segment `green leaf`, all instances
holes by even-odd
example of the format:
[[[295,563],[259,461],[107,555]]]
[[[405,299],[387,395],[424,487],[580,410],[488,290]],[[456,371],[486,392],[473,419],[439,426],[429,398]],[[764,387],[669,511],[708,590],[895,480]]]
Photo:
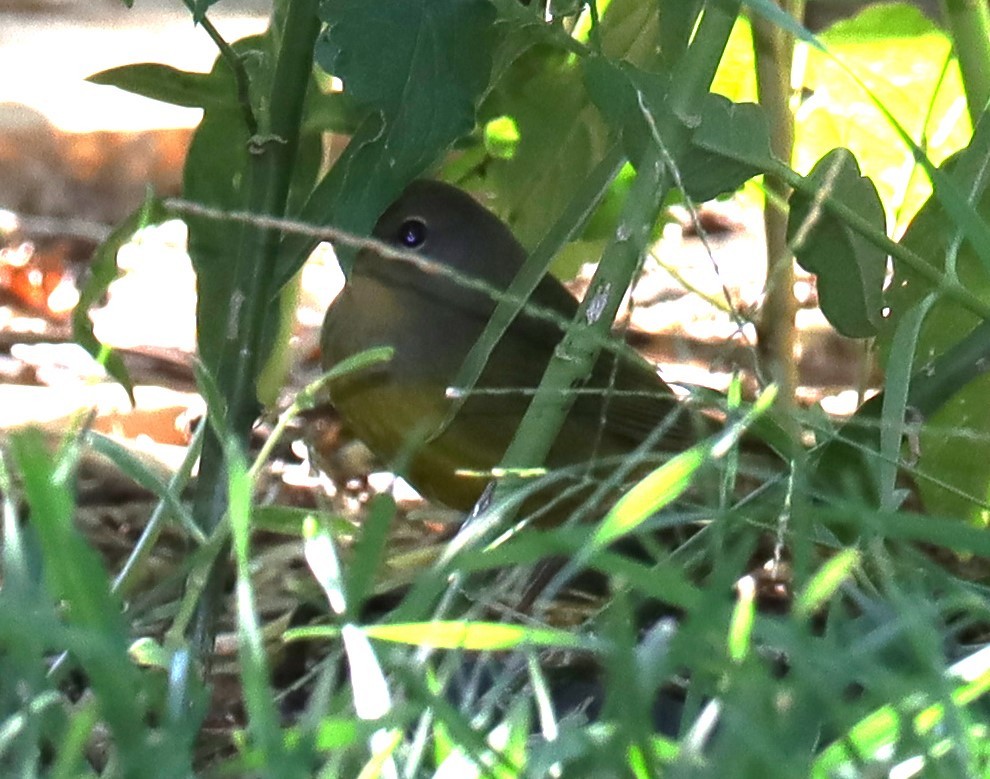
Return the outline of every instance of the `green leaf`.
[[[842,334],[854,338],[874,336],[882,323],[882,294],[887,258],[886,254],[821,207],[818,200],[796,190],[790,200],[791,205],[788,226],[788,237],[798,262],[804,269],[816,274],[821,308],[829,322]],[[848,150],[839,148],[825,155],[815,166],[807,178],[817,192],[839,199],[863,217],[873,222],[879,231],[885,229],[884,211],[875,187],[870,179],[861,175],[857,160]]]
[[[840,145],[854,152],[865,174],[875,181],[895,233],[899,234],[931,193],[931,182],[917,163],[914,150],[899,137],[898,128],[885,116],[878,103],[887,109],[937,164],[969,141],[972,132],[958,68],[954,62],[953,41],[943,32],[920,17],[916,8],[876,3],[856,17],[821,34],[828,51],[809,49],[802,87],[807,97],[796,114],[795,145],[792,167],[805,172],[827,151]],[[903,16],[913,16],[920,22],[916,28]],[[865,22],[861,35],[856,28]]]
[[[379,215],[411,179],[429,169],[456,140],[474,129],[475,107],[491,76],[495,12],[487,0],[385,0],[371,6],[362,0],[325,0],[320,10],[328,29],[316,45],[316,59],[325,70],[343,80],[345,93],[365,109],[365,116],[338,162],[313,193],[298,217],[307,223],[326,224],[357,234],[367,234]],[[303,236],[289,236],[284,240],[275,281],[280,287],[301,265],[314,240]],[[354,252],[340,245],[337,256],[348,273]]]
[[[169,217],[158,200],[149,198],[142,206],[119,225],[95,252],[90,268],[90,273],[80,293],[79,300],[72,314],[73,337],[90,355],[104,366],[110,376],[124,387],[132,403],[134,403],[133,386],[129,373],[120,355],[113,352],[96,338],[89,312],[93,307],[98,305],[112,282],[118,277],[117,256],[120,249],[140,228],[165,221]]]
[[[814,459],[811,482],[826,496],[840,495],[878,507],[881,501],[881,473],[883,465],[879,459],[885,407],[885,394],[881,393],[863,404],[830,441],[818,450]],[[984,322],[944,353],[914,372],[907,383],[908,395],[903,407],[912,409],[924,418],[939,418],[940,410],[955,403],[955,398],[972,387],[982,388],[986,379],[986,365],[990,363],[990,320]],[[978,474],[985,470],[985,460],[972,454],[978,441],[960,431],[960,439],[966,438],[965,446],[960,440],[955,443],[962,453],[961,460],[942,467],[960,468],[939,474],[939,479],[968,474],[972,471]],[[934,486],[923,480],[919,485],[924,497]],[[922,446],[921,461],[926,463],[933,451]],[[923,441],[928,434],[922,430]],[[968,500],[964,507],[971,508]]]
[[[531,49],[518,59],[490,93],[483,107],[485,118],[508,117],[514,123],[518,139],[511,157],[503,158],[490,154],[480,157],[479,175],[461,182],[470,187],[478,183],[487,192],[493,192],[492,206],[524,246],[530,250],[542,240],[548,223],[552,223],[568,206],[572,195],[610,146],[609,131],[590,102],[581,80],[581,71],[564,53],[542,46]]]
[[[796,39],[801,40],[819,49],[823,48],[821,43],[814,34],[797,21],[774,0],[742,0],[743,4],[753,11],[764,17],[782,30],[794,35]]]
[[[666,143],[670,140],[660,128],[678,120],[667,107],[670,88],[668,75],[643,71],[623,62],[617,63],[602,57],[589,57],[584,62],[585,80],[590,96],[609,124],[620,129],[626,154],[633,166],[638,167],[645,152],[661,140]],[[679,149],[665,146],[666,155],[676,160],[679,156]]]
[[[497,71],[499,78],[480,109],[483,120],[510,116],[520,137],[511,159],[479,152],[465,176],[461,160],[451,161],[445,174],[464,186],[482,190],[493,210],[509,225],[520,242],[530,250],[542,241],[547,225],[556,221],[572,204],[572,195],[613,147],[615,136],[591,101],[584,82],[583,68],[575,53],[587,54],[587,50],[573,48],[574,40],[589,37],[576,29],[574,38],[549,34],[555,29],[541,22],[534,29],[533,22],[539,18],[531,13],[512,17],[499,3],[508,27],[496,52],[511,59],[511,66]],[[597,31],[603,53],[611,59],[622,59],[649,70],[660,64],[658,39],[662,33],[658,5],[637,0],[613,0],[604,7]],[[618,212],[628,185],[622,182],[606,196],[609,205],[601,207],[599,237],[614,234]],[[594,246],[580,244],[569,247],[570,259],[554,264],[554,274],[569,279],[583,263],[599,259]],[[514,44],[515,35],[530,43],[529,47]]]
[[[252,527],[257,530],[262,530],[270,533],[301,538],[303,534],[304,522],[314,514],[313,509],[275,504],[256,506],[252,517]],[[333,535],[347,535],[354,532],[354,525],[340,515],[332,515],[323,519],[330,525]]]
[[[356,617],[372,589],[383,568],[389,535],[396,513],[394,498],[388,495],[377,495],[373,500],[368,515],[361,524],[361,531],[354,546],[352,560],[346,572],[346,582],[347,602],[350,613]]]
[[[250,540],[252,482],[242,453],[234,440],[227,440],[225,461],[228,469],[229,516],[237,576],[235,591],[237,616],[238,648],[245,705],[249,718],[248,729],[255,743],[273,763],[280,766],[280,775],[288,777],[303,775],[283,740],[271,682],[263,635],[251,581]]]
[[[990,519],[985,503],[990,496],[990,440],[980,434],[990,429],[990,406],[984,401],[990,391],[990,378],[978,369],[983,359],[971,349],[957,348],[970,340],[976,328],[983,329],[979,316],[936,291],[936,298],[921,326],[913,353],[916,372],[934,372],[954,350],[952,370],[962,379],[940,386],[940,402],[930,413],[920,434],[918,468],[935,479],[918,479],[918,487],[927,509],[933,513],[964,517],[981,525]],[[914,218],[900,243],[930,263],[941,274],[953,274],[967,290],[990,303],[990,276],[970,241],[964,239],[959,221],[934,194]],[[975,203],[976,213],[990,224],[990,190],[986,186],[986,165],[990,157],[990,121],[981,120],[968,147],[943,165],[940,172]],[[924,298],[933,293],[932,285],[907,264],[895,259],[893,278],[884,300],[891,310],[876,340],[886,362],[905,356],[891,352],[899,324]]]
[[[990,689],[990,652],[984,647],[952,665],[946,674],[949,690],[949,701],[941,700],[919,709],[918,695],[880,707],[856,723],[837,739],[822,750],[812,766],[811,776],[816,779],[859,774],[865,761],[888,762],[906,733],[927,734],[939,734],[947,719],[960,717],[963,713],[962,709],[987,694]],[[912,775],[926,775],[923,762],[911,766]],[[937,760],[935,750],[927,755],[928,762],[933,763]],[[980,719],[979,710],[971,712],[975,722]],[[947,710],[947,703],[955,710]]]
[[[854,569],[861,564],[861,554],[857,548],[846,548],[825,562],[813,576],[798,596],[794,607],[797,614],[804,618],[810,618],[832,598],[840,587],[851,575]]]
[[[68,601],[74,623],[98,632],[107,641],[125,647],[126,630],[117,599],[111,595],[105,572],[95,552],[85,541],[73,523],[73,504],[72,485],[76,455],[71,449],[62,451],[54,461],[48,452],[41,430],[29,429],[13,434],[11,442],[15,463],[22,477],[24,491],[31,510],[31,518],[46,559],[46,574],[53,594]]]
[[[762,108],[754,104],[736,104],[719,95],[707,94],[703,99],[697,127],[693,132],[671,111],[669,103],[670,82],[666,75],[643,71],[628,64],[592,57],[585,62],[585,75],[589,93],[610,124],[621,128],[625,151],[633,165],[637,165],[645,150],[663,144],[663,160],[674,163],[675,183],[691,200],[704,201],[737,189],[748,179],[770,168],[772,163],[768,125]]]
[[[835,23],[822,36],[822,40],[829,44],[845,42],[862,44],[873,41],[887,41],[893,38],[915,39],[922,36],[938,32],[936,25],[917,7],[903,2],[897,3],[884,3],[865,7],[853,17]]]
[[[683,495],[693,482],[696,472],[711,458],[711,443],[704,441],[677,455],[640,481],[616,503],[599,526],[594,537],[593,546],[600,548],[631,532],[658,511]]]
[[[205,540],[201,531],[196,524],[188,510],[181,501],[181,496],[172,491],[162,478],[151,470],[153,461],[146,462],[137,454],[132,452],[112,438],[95,432],[90,432],[87,439],[93,450],[108,458],[123,474],[164,502],[177,519],[185,528],[192,538],[201,543]]]
[[[483,0],[456,1],[446,0],[387,0],[376,4],[373,16],[363,0],[324,0],[320,15],[330,26],[316,48],[316,58],[326,71],[344,80],[345,90],[354,100],[380,113],[393,134],[398,129],[412,134],[418,142],[399,149],[393,163],[402,165],[401,154],[414,165],[420,149],[440,148],[473,129],[475,96],[487,85],[491,57],[475,50],[474,43],[490,51],[492,44],[489,29],[495,18],[491,5]]]
[[[435,620],[428,622],[420,622],[372,625],[361,627],[361,632],[369,638],[390,642],[444,649],[459,649],[483,651],[498,651],[526,646],[538,646],[592,650],[600,646],[597,642],[566,630],[532,627],[514,624],[473,621],[449,621]],[[286,630],[285,640],[322,639],[339,635],[342,629],[334,625]]]
[[[680,2],[668,2],[663,5],[663,21],[660,27],[660,51],[666,66],[671,67],[686,51],[702,8],[702,0],[680,0]],[[640,5],[649,5],[644,2]]]
[[[359,107],[350,95],[340,92],[334,92],[329,94],[317,93],[313,95],[308,105],[304,118],[304,132],[314,131],[350,135],[354,134],[364,117],[365,111]]]
[[[234,104],[220,103],[207,108],[190,144],[183,175],[183,197],[200,205],[224,211],[243,211],[246,207],[249,132],[241,112]],[[235,267],[239,256],[241,227],[238,223],[186,213],[183,218],[188,227],[188,250],[197,278],[197,336],[200,357],[208,369],[216,375],[228,314]],[[217,89],[236,95],[236,85],[227,64],[218,58],[209,77],[218,84]],[[237,48],[241,53],[256,52],[260,55],[264,44],[259,38],[238,41]]]
[[[700,125],[692,136],[691,146],[678,162],[683,192],[694,201],[702,202],[736,190],[751,177],[770,170],[772,163],[768,122],[763,107],[753,103],[734,103],[720,95],[708,94],[703,101]]]
[[[170,66],[154,63],[138,63],[109,69],[90,76],[86,80],[95,84],[113,86],[128,92],[174,105],[195,108],[220,107],[237,107],[236,95],[223,87],[223,82],[213,74],[206,74],[183,71]]]
[[[729,624],[726,643],[728,656],[734,663],[742,663],[750,653],[753,644],[752,640],[756,614],[755,597],[755,586],[749,577],[744,577],[737,585],[737,598]]]
[[[726,427],[716,438],[702,441],[672,458],[642,479],[623,496],[602,520],[593,537],[588,549],[600,549],[631,532],[656,513],[682,496],[691,485],[699,469],[707,462],[722,457],[737,443],[740,435],[762,417],[775,400],[777,392],[775,385],[771,385],[760,396],[744,416]]]

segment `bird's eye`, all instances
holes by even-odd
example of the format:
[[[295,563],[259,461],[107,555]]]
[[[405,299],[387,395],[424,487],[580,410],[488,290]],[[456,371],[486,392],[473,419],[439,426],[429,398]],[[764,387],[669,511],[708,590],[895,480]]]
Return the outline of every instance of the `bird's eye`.
[[[427,229],[425,223],[419,219],[408,219],[400,225],[398,237],[401,243],[405,248],[415,249],[419,247],[425,242],[427,235]]]

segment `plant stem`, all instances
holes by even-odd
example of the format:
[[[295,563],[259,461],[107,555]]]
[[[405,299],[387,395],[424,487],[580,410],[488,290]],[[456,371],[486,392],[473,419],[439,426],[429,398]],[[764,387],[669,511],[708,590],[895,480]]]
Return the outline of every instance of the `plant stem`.
[[[673,113],[693,127],[703,99],[708,92],[739,14],[740,0],[708,0],[690,46],[676,64],[672,75],[670,99]]]
[[[605,251],[577,313],[555,353],[498,469],[508,475],[497,483],[488,505],[495,506],[497,524],[504,526],[519,505],[506,499],[519,485],[520,479],[512,473],[539,466],[544,462],[577,395],[569,390],[589,374],[612,327],[620,303],[634,276],[662,203],[674,184],[676,161],[689,144],[693,118],[708,90],[738,14],[739,0],[713,0],[706,8],[692,43],[673,70],[669,100],[670,112],[660,116],[652,115],[640,98],[643,118],[651,130],[655,142],[641,156],[614,236]],[[480,535],[487,534],[489,515],[477,522],[468,522],[450,548],[454,552]]]
[[[263,136],[252,139],[253,150],[247,172],[249,184],[248,210],[261,216],[284,216],[297,148],[304,102],[312,68],[313,47],[320,27],[317,0],[297,0],[289,5],[279,45]],[[276,290],[271,288],[281,232],[272,226],[248,223],[240,231],[240,250],[231,297],[230,321],[219,324],[226,328],[216,379],[226,410],[225,429],[244,446],[257,414],[256,380],[263,356],[260,352]],[[194,513],[204,532],[211,534],[223,517],[227,504],[226,472],[221,432],[209,429],[204,442]],[[193,636],[200,653],[207,651],[212,641],[216,609],[221,596],[224,567],[220,561],[214,565],[194,622]]]
[[[941,0],[942,15],[951,34],[955,51],[958,59],[971,120],[974,127],[982,115],[990,97],[990,10],[986,0]]]
[[[565,243],[573,238],[584,225],[624,163],[625,157],[620,144],[616,141],[608,149],[602,159],[589,174],[562,215],[540,242],[505,292],[505,298],[498,303],[482,334],[468,354],[453,383],[460,393],[460,398],[454,401],[440,428],[433,435],[439,435],[455,416],[476,384],[492,352],[547,272],[553,258]]]
[[[238,100],[246,126],[252,135],[257,132],[257,120],[250,100],[249,79],[242,60],[238,54],[233,48],[223,37],[204,13],[199,24],[217,47],[221,56],[231,69],[235,81]],[[192,0],[183,0],[186,7],[195,15],[195,6]]]
[[[787,244],[787,212],[785,207],[791,188],[782,178],[769,174],[764,177],[766,200],[764,215],[767,263],[766,295],[757,327],[759,352],[770,379],[779,386],[780,419],[794,419],[787,409],[792,408],[798,379],[794,355],[796,342],[795,321],[797,306],[793,291],[794,281],[793,257]],[[794,119],[789,104],[794,41],[788,33],[760,15],[754,15],[752,27],[759,101],[767,113],[771,128],[771,149],[778,159],[789,161],[792,155],[794,139]],[[803,13],[803,1],[782,0],[783,9],[792,14]]]
[[[544,461],[576,396],[569,390],[589,373],[600,351],[602,341],[610,331],[623,296],[635,272],[663,198],[671,186],[670,175],[657,150],[646,155],[630,188],[617,231],[617,236],[608,246],[575,318],[547,369],[539,387],[502,462],[506,469],[534,467]]]

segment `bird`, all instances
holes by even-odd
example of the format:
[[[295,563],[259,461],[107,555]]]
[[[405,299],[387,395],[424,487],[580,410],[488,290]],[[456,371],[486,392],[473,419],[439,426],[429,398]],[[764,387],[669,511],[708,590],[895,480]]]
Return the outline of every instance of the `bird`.
[[[418,254],[433,264],[411,263],[366,246],[357,253],[348,281],[327,310],[321,334],[322,362],[327,370],[372,347],[392,347],[392,358],[337,378],[329,384],[330,400],[348,427],[370,450],[425,497],[462,512],[471,511],[498,466],[569,323],[578,311],[578,301],[557,278],[545,274],[530,298],[494,348],[476,384],[451,417],[451,388],[465,359],[495,310],[497,293],[506,291],[528,256],[507,225],[467,193],[447,183],[422,178],[412,182],[378,219],[371,236],[389,247]],[[551,472],[566,468],[578,480],[602,476],[664,426],[654,450],[674,454],[713,430],[713,420],[685,407],[650,363],[627,349],[603,349],[587,379],[577,389],[577,395],[545,462]],[[535,503],[550,501],[546,494]],[[552,320],[539,312],[553,312]]]

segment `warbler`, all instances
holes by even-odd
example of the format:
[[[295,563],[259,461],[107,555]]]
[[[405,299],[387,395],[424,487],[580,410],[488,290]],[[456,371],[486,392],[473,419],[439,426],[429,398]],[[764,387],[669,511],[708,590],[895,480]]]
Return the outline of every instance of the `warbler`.
[[[578,302],[556,278],[546,275],[493,350],[478,381],[451,418],[451,404],[458,402],[449,391],[464,361],[497,306],[494,293],[505,292],[528,256],[505,224],[465,192],[439,181],[415,180],[381,216],[372,237],[397,249],[415,252],[434,264],[429,268],[364,247],[357,255],[348,281],[327,312],[321,335],[322,357],[326,369],[371,347],[393,347],[391,359],[337,379],[330,386],[331,400],[353,433],[424,496],[453,508],[468,512],[480,497],[492,469],[498,466],[569,323],[577,312]],[[678,453],[713,428],[710,419],[687,411],[650,363],[627,350],[603,349],[587,380],[575,388],[576,398],[546,460],[547,469],[571,468],[571,476],[579,479],[591,472],[580,466],[600,464],[597,475],[606,474],[664,425],[654,450]]]

